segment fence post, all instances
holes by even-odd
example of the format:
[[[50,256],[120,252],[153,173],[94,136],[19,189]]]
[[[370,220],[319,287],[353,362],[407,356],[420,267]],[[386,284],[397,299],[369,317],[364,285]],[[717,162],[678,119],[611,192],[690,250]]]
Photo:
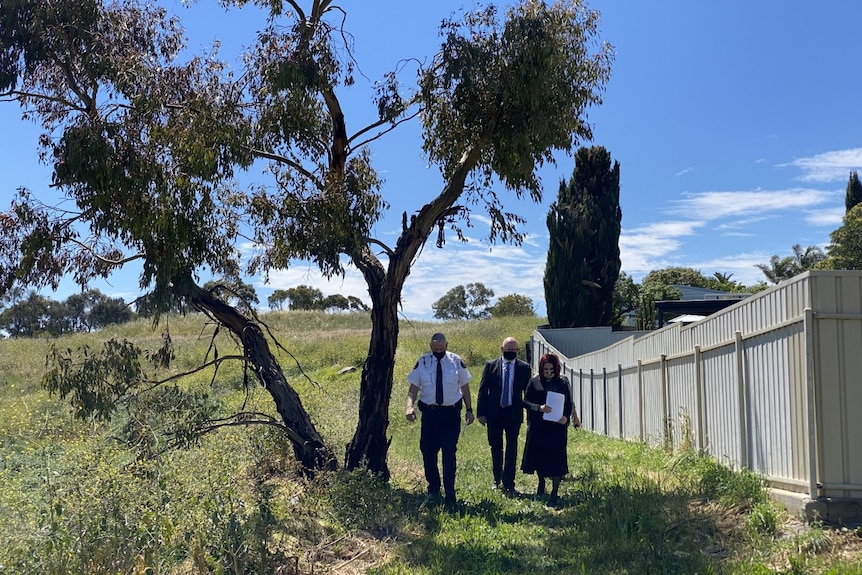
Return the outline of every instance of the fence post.
[[[748,444],[749,446],[748,403],[748,388],[745,373],[745,350],[743,337],[740,331],[735,331],[735,356],[737,373],[739,421],[740,429],[740,463],[742,467],[750,468],[749,454]]]
[[[706,412],[704,401],[705,395],[705,384],[703,376],[703,363],[701,347],[697,344],[694,349],[694,357],[696,381],[696,394],[697,416],[698,420],[697,425],[697,446],[700,451],[705,451],[706,447],[705,440],[706,424],[705,420]]]
[[[625,439],[624,424],[624,412],[623,389],[623,385],[622,381],[623,373],[622,364],[618,364],[617,372],[618,390],[618,401],[619,405],[618,409],[619,417],[619,424],[618,428],[619,432],[619,439]]]
[[[603,412],[603,419],[604,435],[608,436],[609,434],[608,400],[607,395],[608,391],[607,378],[607,370],[605,366],[602,370],[603,404],[604,406],[602,410]]]
[[[582,429],[584,426],[586,416],[584,405],[583,380],[583,369],[579,367],[578,373],[579,383],[578,388],[579,404],[578,408],[580,409],[581,421]]]
[[[640,435],[640,441],[645,442],[645,410],[644,401],[643,384],[642,363],[642,359],[637,359],[637,373],[638,395],[639,413]]]
[[[805,402],[807,406],[807,439],[809,497],[813,500],[818,498],[817,464],[817,454],[819,450],[817,443],[815,402],[817,401],[815,379],[815,368],[814,364],[816,339],[815,331],[814,313],[811,308],[804,308],[803,326],[805,337],[805,360],[806,394]]]
[[[591,429],[596,432],[595,417],[595,390],[594,371],[591,367],[590,372],[590,415]]]
[[[669,384],[667,374],[667,354],[660,354],[660,366],[661,388],[662,397],[663,431],[662,445],[667,448],[668,442],[671,449],[674,447],[673,436],[671,424],[671,418],[669,410]]]

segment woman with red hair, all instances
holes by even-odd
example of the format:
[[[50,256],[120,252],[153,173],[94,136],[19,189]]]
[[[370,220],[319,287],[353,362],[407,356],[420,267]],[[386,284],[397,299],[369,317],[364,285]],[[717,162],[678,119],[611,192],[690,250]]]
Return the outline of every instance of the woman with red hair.
[[[580,421],[574,408],[568,380],[561,375],[561,364],[557,356],[549,353],[542,356],[539,362],[539,374],[531,379],[525,390],[524,403],[527,414],[528,424],[521,468],[524,473],[531,474],[536,473],[539,479],[537,496],[545,495],[545,479],[550,477],[552,486],[549,501],[549,505],[557,505],[559,501],[558,490],[562,477],[568,473],[567,452],[567,431],[570,420],[575,428],[580,427]],[[562,411],[556,412],[547,403],[548,392],[563,394],[563,404]]]

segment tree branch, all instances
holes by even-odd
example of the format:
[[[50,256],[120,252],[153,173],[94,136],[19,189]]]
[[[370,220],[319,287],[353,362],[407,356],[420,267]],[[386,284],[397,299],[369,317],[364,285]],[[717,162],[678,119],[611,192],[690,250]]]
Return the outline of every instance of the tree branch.
[[[362,141],[354,146],[350,145],[352,149],[357,149],[371,142],[380,138],[384,135],[392,131],[402,123],[412,120],[421,113],[421,109],[412,114],[392,123],[390,127],[379,132],[374,136]],[[381,120],[368,126],[357,132],[348,139],[348,144],[363,134],[376,128],[390,121],[388,120]]]
[[[18,90],[12,90],[0,93],[0,98],[6,98],[10,101],[17,101],[22,98],[29,98],[49,101],[61,104],[80,112],[86,112],[87,108],[82,108],[67,100],[59,97],[37,93]]]
[[[375,244],[381,247],[387,254],[390,258],[395,255],[394,251],[389,246],[385,244],[381,241],[375,238],[366,237],[365,239],[366,243]]]
[[[242,355],[226,355],[204,363],[197,367],[191,370],[175,374],[167,378],[159,380],[144,380],[142,381],[150,386],[144,391],[150,391],[162,385],[202,371],[212,366],[217,366],[226,361],[232,361],[239,360],[244,362],[248,359]]]
[[[96,253],[91,246],[86,245],[86,244],[72,237],[62,237],[61,239],[68,241],[77,245],[84,250],[88,252],[96,259],[103,263],[118,267],[135,260],[144,258],[146,254],[140,253],[118,260],[110,260]]]
[[[214,420],[210,424],[200,427],[199,431],[201,435],[212,432],[224,427],[231,427],[258,424],[271,426],[283,431],[294,442],[303,445],[308,443],[291,429],[285,425],[280,423],[269,415],[257,412],[240,412],[226,419]]]
[[[248,146],[243,146],[244,149],[261,158],[268,159],[280,163],[285,164],[296,170],[301,174],[311,180],[317,189],[322,189],[323,185],[317,177],[313,173],[309,171],[300,164],[284,156]]]

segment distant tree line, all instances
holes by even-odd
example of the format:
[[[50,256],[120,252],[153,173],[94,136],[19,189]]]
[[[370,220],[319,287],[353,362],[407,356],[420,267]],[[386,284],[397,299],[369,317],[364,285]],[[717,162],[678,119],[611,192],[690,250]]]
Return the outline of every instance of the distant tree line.
[[[502,296],[492,306],[491,302],[495,292],[479,282],[463,285],[459,285],[451,289],[442,297],[432,304],[435,318],[447,320],[462,319],[468,320],[475,319],[486,319],[490,317],[521,316],[535,316],[534,305],[530,297],[515,293]]]
[[[135,315],[122,298],[111,298],[103,294],[98,290],[92,289],[70,296],[62,302],[52,300],[33,291],[26,294],[19,291],[14,291],[6,294],[3,302],[4,308],[0,314],[0,330],[7,332],[10,337],[30,337],[40,335],[56,336],[77,332],[88,332],[100,329],[112,324],[120,324],[131,320]]]
[[[7,292],[0,302],[0,330],[10,337],[59,336],[64,334],[89,332],[101,329],[113,324],[121,324],[139,317],[151,317],[155,311],[154,303],[148,294],[130,303],[119,297],[113,298],[93,289],[74,294],[62,301],[57,301],[33,291],[26,293],[19,289]],[[329,312],[343,310],[367,311],[368,307],[358,297],[336,294],[324,297],[320,290],[303,285],[285,290],[275,290],[268,300],[270,309],[282,309],[286,302],[289,310],[320,310]],[[237,308],[252,311],[259,303],[259,299],[253,286],[237,278],[223,278],[207,282],[203,287],[216,297]],[[170,310],[175,313],[188,313],[196,310],[183,307],[178,300]]]
[[[300,285],[286,290],[274,290],[267,300],[268,305],[271,310],[283,310],[286,303],[289,310],[309,310],[342,311],[348,310],[355,311],[368,311],[368,306],[357,297],[338,294],[324,296],[321,290],[305,285]]]

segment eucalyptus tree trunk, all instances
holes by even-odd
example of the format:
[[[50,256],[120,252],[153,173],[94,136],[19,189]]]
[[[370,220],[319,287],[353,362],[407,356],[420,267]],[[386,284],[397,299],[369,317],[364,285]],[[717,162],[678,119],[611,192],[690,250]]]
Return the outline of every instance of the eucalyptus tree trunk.
[[[193,305],[208,313],[229,330],[242,342],[244,354],[248,361],[253,367],[255,375],[274,400],[276,409],[287,429],[287,434],[293,446],[295,455],[303,467],[306,473],[313,474],[317,471],[336,468],[336,459],[311,421],[297,393],[289,385],[280,366],[270,350],[268,342],[260,326],[240,313],[233,307],[216,298],[208,291],[197,288],[191,299]]]
[[[388,480],[390,475],[387,463],[388,448],[392,438],[386,437],[389,421],[389,409],[393,386],[394,365],[399,333],[398,312],[403,287],[410,273],[412,264],[434,228],[440,222],[457,212],[453,205],[463,190],[466,177],[478,159],[480,150],[477,146],[466,153],[441,194],[410,218],[409,225],[405,214],[400,235],[394,249],[388,249],[388,265],[384,268],[367,243],[357,248],[350,260],[364,276],[372,302],[372,329],[368,355],[362,370],[357,429],[346,453],[345,468],[350,469],[364,468]],[[438,242],[438,247],[442,247],[442,236]]]
[[[388,450],[391,439],[386,436],[389,423],[389,411],[394,371],[394,360],[398,341],[399,325],[397,316],[400,291],[394,293],[385,280],[369,290],[373,304],[371,312],[372,329],[368,355],[363,366],[360,384],[359,415],[356,431],[345,455],[345,467],[349,469],[365,468],[387,481],[390,476],[387,461]]]

